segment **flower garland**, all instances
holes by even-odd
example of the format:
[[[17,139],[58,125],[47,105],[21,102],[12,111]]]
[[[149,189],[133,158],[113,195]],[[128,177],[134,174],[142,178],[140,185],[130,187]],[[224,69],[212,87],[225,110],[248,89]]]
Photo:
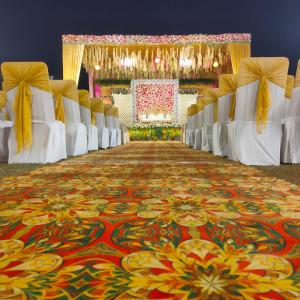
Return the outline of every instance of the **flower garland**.
[[[142,129],[153,128],[181,128],[181,125],[177,123],[168,123],[160,122],[156,122],[154,123],[134,123],[127,126],[128,129],[137,129],[144,128]]]
[[[163,35],[159,36],[143,35],[99,35],[101,36],[93,35],[77,35],[67,34],[62,36],[62,41],[65,43],[71,43],[93,45],[91,44],[98,45],[171,45],[169,44],[178,45],[188,45],[198,43],[220,44],[225,43],[232,43],[236,42],[249,43],[251,42],[251,34],[247,33],[224,33],[226,34],[212,35],[199,34],[185,35]]]

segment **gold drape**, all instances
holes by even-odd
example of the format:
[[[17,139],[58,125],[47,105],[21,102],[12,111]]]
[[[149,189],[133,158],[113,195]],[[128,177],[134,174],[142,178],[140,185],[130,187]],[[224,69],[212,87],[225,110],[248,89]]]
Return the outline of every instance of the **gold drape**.
[[[271,99],[269,87],[269,81],[270,81],[284,89],[286,85],[289,62],[287,58],[277,57],[279,58],[244,58],[241,62],[238,78],[238,86],[240,87],[259,80],[260,81],[257,94],[256,105],[256,126],[257,132],[261,133],[263,130],[266,124],[268,116],[268,111],[271,105]]]
[[[294,76],[290,75],[288,75],[287,78],[285,93],[285,97],[288,99],[291,99],[292,95],[292,92],[294,84]]]
[[[88,109],[92,108],[91,107],[90,103],[89,92],[87,90],[81,89],[79,91],[78,89],[78,94],[79,104],[84,107]]]
[[[231,120],[234,120],[235,116],[236,95],[236,91],[238,86],[237,75],[233,74],[224,74],[219,76],[219,97],[225,96],[226,95],[232,93],[231,107],[230,108],[229,116]]]
[[[14,125],[16,134],[17,146],[17,153],[21,152],[23,148],[30,149],[32,144],[32,131],[31,108],[31,102],[32,94],[30,88],[32,86],[41,90],[50,92],[49,78],[47,66],[43,63],[39,62],[8,62],[2,64],[1,68],[3,76],[3,87],[5,92],[6,92],[18,86],[18,88],[14,102],[15,120]]]
[[[199,101],[197,104],[198,108],[198,112],[204,111],[203,110],[205,106],[205,105],[204,101]]]
[[[219,89],[217,88],[211,88],[206,90],[206,97],[205,101],[206,105],[211,104],[213,104],[213,110],[214,118],[214,122],[217,122],[218,120],[218,105]]]
[[[65,97],[74,101],[78,102],[78,96],[75,82],[72,80],[51,80],[50,83],[52,93],[55,99],[55,113],[56,119],[60,121],[65,123],[66,122],[65,117],[63,99],[62,97]]]
[[[294,84],[294,88],[296,88],[300,86],[300,59],[298,62],[296,74]]]
[[[243,58],[250,57],[251,55],[251,44],[249,43],[232,43],[228,45],[231,59],[233,74],[238,74],[240,63],[240,62]]]
[[[82,44],[71,44],[63,43],[63,79],[66,80],[73,80],[78,84],[80,73],[83,55],[84,49],[84,45]]]

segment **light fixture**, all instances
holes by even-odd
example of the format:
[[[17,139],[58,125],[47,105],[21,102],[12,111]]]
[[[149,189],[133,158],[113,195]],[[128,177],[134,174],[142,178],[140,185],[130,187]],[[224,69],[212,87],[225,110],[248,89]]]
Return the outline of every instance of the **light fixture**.
[[[216,59],[213,63],[213,67],[216,68],[219,66],[218,60],[217,62]]]
[[[160,63],[160,58],[158,57],[155,58],[155,62],[156,64]]]
[[[100,70],[100,66],[98,65],[96,65],[95,68],[96,71]]]

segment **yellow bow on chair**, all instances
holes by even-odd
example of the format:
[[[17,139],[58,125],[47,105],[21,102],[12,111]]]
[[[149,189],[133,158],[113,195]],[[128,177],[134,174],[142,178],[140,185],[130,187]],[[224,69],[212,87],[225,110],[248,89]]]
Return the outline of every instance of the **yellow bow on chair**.
[[[17,153],[21,152],[23,148],[30,149],[32,144],[32,130],[31,105],[32,93],[30,89],[30,86],[49,92],[50,90],[48,70],[46,64],[39,62],[7,62],[2,64],[1,68],[3,76],[3,86],[5,93],[16,87],[18,87],[13,106],[15,113],[14,127],[15,127],[17,146]]]
[[[246,58],[241,60],[241,62],[238,77],[238,86],[240,87],[259,80],[259,84],[256,101],[256,129],[258,133],[261,133],[265,127],[268,119],[268,112],[272,103],[271,98],[269,86],[269,81],[283,88],[286,88],[288,66],[289,64],[288,59],[279,57],[280,58]]]
[[[74,101],[78,102],[78,97],[76,85],[74,81],[70,80],[52,80],[50,81],[51,91],[55,99],[55,116],[56,120],[66,123],[63,98],[64,97],[68,98]]]
[[[217,122],[218,122],[218,105],[219,89],[217,88],[210,88],[205,91],[206,96],[205,101],[205,103],[206,105],[213,104],[213,111],[214,123]]]
[[[91,101],[91,108],[92,124],[95,125],[96,123],[96,113],[103,113],[104,115],[104,105],[103,100],[95,98],[92,98]]]
[[[237,75],[233,74],[221,74],[219,78],[219,97],[225,96],[226,95],[232,93],[231,108],[230,106],[229,118],[232,120],[236,119],[235,118],[236,95],[236,91],[238,86],[237,77]]]

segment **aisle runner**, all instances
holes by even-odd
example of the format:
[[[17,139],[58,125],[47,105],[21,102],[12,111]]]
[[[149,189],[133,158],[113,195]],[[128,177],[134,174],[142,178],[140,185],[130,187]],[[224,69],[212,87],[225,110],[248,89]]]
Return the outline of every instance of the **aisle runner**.
[[[117,149],[97,152],[34,171],[28,175],[6,178],[0,185],[0,299],[193,299],[295,299],[300,296],[300,187],[275,178],[268,178],[255,169],[213,157],[209,154],[191,150],[177,142],[135,142]]]

